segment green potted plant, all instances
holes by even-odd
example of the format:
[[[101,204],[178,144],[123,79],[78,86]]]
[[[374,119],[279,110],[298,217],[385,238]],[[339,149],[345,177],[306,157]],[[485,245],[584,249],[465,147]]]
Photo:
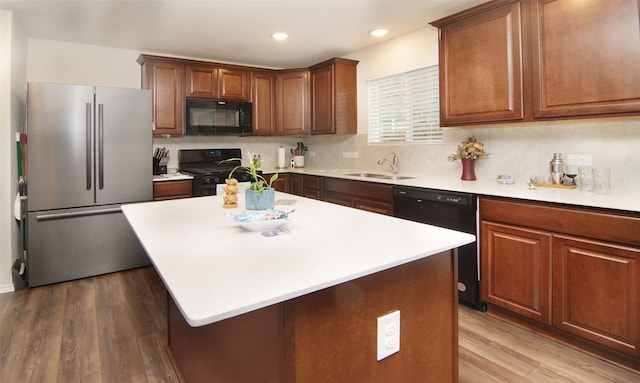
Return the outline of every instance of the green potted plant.
[[[452,161],[460,159],[463,166],[463,170],[461,178],[463,180],[476,180],[475,169],[475,160],[490,155],[484,149],[484,144],[480,142],[473,136],[469,136],[467,139],[459,144],[455,153],[449,155],[447,160]]]
[[[247,210],[260,210],[273,209],[275,200],[275,191],[271,185],[278,179],[278,173],[273,174],[268,181],[260,174],[258,173],[258,169],[260,169],[262,159],[253,155],[248,151],[249,166],[237,166],[230,172],[228,177],[229,179],[233,178],[233,174],[237,169],[246,169],[250,175],[252,180],[249,187],[245,192],[245,202]]]

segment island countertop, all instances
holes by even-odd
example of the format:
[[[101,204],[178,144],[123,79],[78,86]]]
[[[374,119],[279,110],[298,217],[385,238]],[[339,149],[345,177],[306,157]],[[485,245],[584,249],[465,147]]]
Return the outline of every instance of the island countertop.
[[[243,212],[244,201],[241,194],[239,209],[222,209],[222,196],[203,197],[125,205],[122,209],[176,304],[189,325],[195,327],[209,324],[282,302],[470,243],[476,238],[472,235],[278,192],[276,196],[276,209],[287,211],[295,209],[282,229],[288,229],[291,233],[267,238],[260,233],[246,231],[237,225],[229,215]]]

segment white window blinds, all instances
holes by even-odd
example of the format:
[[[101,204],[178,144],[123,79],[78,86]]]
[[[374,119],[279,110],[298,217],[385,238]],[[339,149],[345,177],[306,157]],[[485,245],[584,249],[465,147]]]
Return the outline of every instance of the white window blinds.
[[[409,142],[436,143],[442,142],[442,133],[439,123],[439,84],[438,65],[368,81],[369,103],[369,122],[368,143],[392,143]]]

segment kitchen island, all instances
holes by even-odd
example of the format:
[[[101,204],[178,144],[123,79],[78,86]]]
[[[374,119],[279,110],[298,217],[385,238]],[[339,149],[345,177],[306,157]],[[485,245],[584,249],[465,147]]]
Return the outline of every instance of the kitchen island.
[[[381,382],[386,381],[421,382],[457,382],[457,291],[456,248],[476,239],[471,235],[277,192],[276,208],[295,211],[283,227],[291,233],[270,237],[241,229],[228,214],[240,213],[241,209],[223,210],[221,196],[186,199],[128,205],[123,210],[169,292],[169,345],[175,361],[187,382]],[[377,360],[377,317],[400,310],[400,351],[382,360]]]

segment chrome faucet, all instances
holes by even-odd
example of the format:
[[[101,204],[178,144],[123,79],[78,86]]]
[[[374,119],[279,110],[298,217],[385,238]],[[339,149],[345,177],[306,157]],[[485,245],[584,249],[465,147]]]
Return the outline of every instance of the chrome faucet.
[[[392,169],[393,174],[397,174],[398,172],[399,161],[397,156],[395,152],[392,152],[393,156],[392,160],[390,161],[384,158],[378,161],[378,165],[382,165],[386,162],[388,162]]]

